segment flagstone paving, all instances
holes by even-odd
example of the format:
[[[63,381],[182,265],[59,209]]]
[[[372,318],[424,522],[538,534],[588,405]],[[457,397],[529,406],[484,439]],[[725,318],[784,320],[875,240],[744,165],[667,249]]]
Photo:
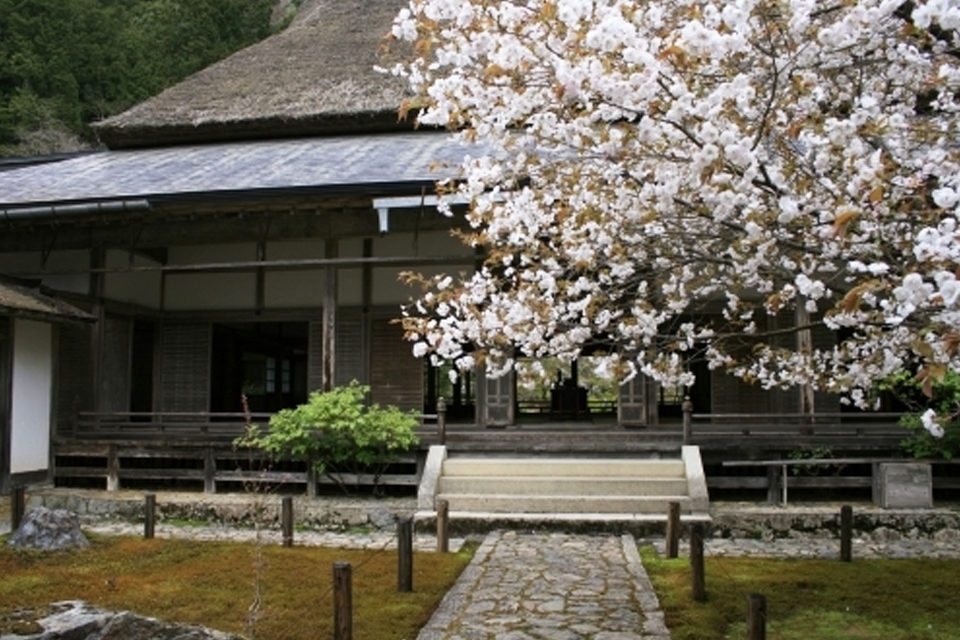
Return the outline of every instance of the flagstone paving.
[[[509,531],[489,534],[468,567],[419,635],[417,640],[574,640],[584,638],[596,640],[666,640],[670,637],[653,590],[636,550],[633,536],[552,534],[525,534]]]

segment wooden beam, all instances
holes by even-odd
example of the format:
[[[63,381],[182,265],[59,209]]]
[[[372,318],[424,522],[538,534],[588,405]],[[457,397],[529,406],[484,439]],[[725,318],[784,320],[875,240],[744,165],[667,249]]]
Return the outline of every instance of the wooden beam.
[[[149,218],[93,220],[74,223],[58,222],[56,250],[85,249],[93,246],[129,251],[131,244],[130,224],[143,225],[138,232],[136,250],[146,255],[149,250],[172,246],[240,242],[255,242],[262,237],[258,225],[268,210],[256,213],[222,212],[203,213],[194,209],[178,215],[153,215]],[[312,238],[372,237],[378,234],[377,215],[367,199],[331,210],[316,203],[308,210],[273,211],[267,241]],[[39,231],[54,226],[41,221],[32,221],[31,226],[8,224],[0,228],[0,252],[15,251],[43,251],[49,244],[49,237]],[[469,228],[463,217],[448,218],[430,209],[422,217],[406,212],[396,212],[391,217],[391,232],[405,232]],[[246,210],[256,209],[245,204]]]
[[[93,278],[107,274],[130,273],[152,273],[171,274],[257,272],[268,270],[281,271],[312,270],[323,268],[355,268],[367,266],[390,267],[406,267],[432,265],[452,265],[473,264],[474,256],[458,255],[448,256],[400,256],[337,258],[339,257],[241,261],[163,265],[154,265],[105,267],[102,263],[88,268],[35,271],[17,271],[7,274],[14,277],[35,278],[54,275],[79,275],[90,274]]]

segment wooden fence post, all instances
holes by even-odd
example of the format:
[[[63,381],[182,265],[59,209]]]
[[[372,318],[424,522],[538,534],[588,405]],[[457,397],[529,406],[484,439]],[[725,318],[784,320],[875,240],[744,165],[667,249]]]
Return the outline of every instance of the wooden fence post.
[[[668,514],[666,530],[666,554],[668,558],[677,558],[679,551],[680,525],[680,504],[676,502],[670,502],[668,506]]]
[[[766,596],[759,594],[748,594],[747,621],[747,640],[766,640],[766,628],[767,606]]]
[[[449,502],[439,498],[436,503],[436,519],[437,551],[441,553],[449,553],[449,548],[448,526],[449,516]]]
[[[292,497],[287,496],[282,498],[281,520],[282,532],[282,546],[287,547],[292,547],[294,538],[294,518],[293,501]]]
[[[334,640],[352,640],[352,565],[348,562],[334,562],[333,567],[334,611]]]
[[[705,574],[703,540],[703,525],[699,523],[692,525],[690,532],[690,559],[692,579],[692,595],[694,600],[698,602],[705,602],[707,598],[705,583]]]
[[[17,486],[12,489],[11,500],[11,532],[16,532],[22,522],[25,515],[26,507],[26,494],[24,486]]]
[[[840,513],[840,534],[841,538],[840,557],[841,561],[848,562],[852,562],[852,539],[853,517],[852,507],[849,505],[842,505]]]
[[[207,448],[204,453],[204,493],[216,494],[216,460],[212,448]]]
[[[107,451],[107,468],[106,485],[107,491],[118,491],[120,487],[119,476],[119,458],[116,445],[109,445]]]
[[[412,591],[412,582],[413,554],[412,544],[413,522],[412,518],[408,516],[402,516],[397,519],[398,553],[398,592],[408,592]]]
[[[446,440],[446,404],[445,400],[442,396],[437,399],[437,427],[439,444],[444,445]]]
[[[155,519],[156,495],[152,493],[146,493],[145,497],[144,512],[145,510],[144,523],[144,539],[150,539],[154,538],[155,530]]]

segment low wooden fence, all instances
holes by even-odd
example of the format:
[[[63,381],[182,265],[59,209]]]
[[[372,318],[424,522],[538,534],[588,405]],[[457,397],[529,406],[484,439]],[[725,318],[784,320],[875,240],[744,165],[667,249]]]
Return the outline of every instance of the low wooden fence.
[[[700,445],[703,449],[724,451],[743,450],[790,450],[815,447],[829,447],[839,450],[895,450],[908,433],[899,423],[900,413],[836,412],[832,413],[804,414],[693,413],[691,406],[685,405],[683,413],[682,429],[684,443]]]
[[[211,443],[174,444],[113,440],[115,441],[55,442],[55,457],[54,476],[60,484],[88,484],[113,491],[133,485],[150,484],[172,484],[179,487],[199,489],[212,493],[227,486],[239,489],[247,486],[264,484],[294,487],[311,496],[318,494],[318,485],[333,484],[334,480],[324,475],[318,475],[304,463],[290,462],[276,463],[260,452],[240,450]],[[416,487],[423,467],[416,452],[397,456],[387,473],[377,476],[370,474],[339,474],[340,482],[346,485],[374,485]]]
[[[226,486],[241,487],[252,483],[281,484],[300,488],[309,495],[316,495],[319,485],[335,483],[329,476],[315,474],[306,464],[291,461],[275,462],[260,452],[236,447],[233,442],[245,432],[248,417],[244,413],[179,412],[81,412],[73,423],[59,430],[54,445],[54,476],[59,483],[91,485],[113,490],[136,484],[172,484],[214,492]],[[421,461],[417,451],[397,457],[386,474],[354,473],[338,473],[339,481],[346,485],[374,485],[414,487],[419,483]],[[435,442],[444,438],[445,417],[442,411],[437,414],[422,414],[417,432],[423,440]],[[253,424],[267,425],[271,413],[252,413],[248,418]]]

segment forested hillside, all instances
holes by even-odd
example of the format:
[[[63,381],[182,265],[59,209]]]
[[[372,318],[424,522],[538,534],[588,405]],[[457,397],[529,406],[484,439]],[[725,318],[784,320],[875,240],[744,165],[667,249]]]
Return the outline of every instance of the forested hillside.
[[[205,66],[271,33],[271,10],[277,0],[0,0],[0,155],[25,155],[67,151],[96,145],[88,124],[123,110]]]

